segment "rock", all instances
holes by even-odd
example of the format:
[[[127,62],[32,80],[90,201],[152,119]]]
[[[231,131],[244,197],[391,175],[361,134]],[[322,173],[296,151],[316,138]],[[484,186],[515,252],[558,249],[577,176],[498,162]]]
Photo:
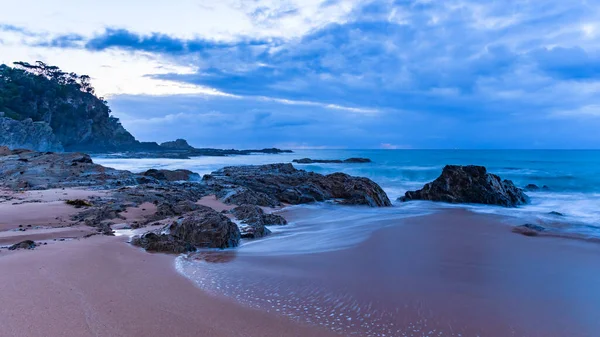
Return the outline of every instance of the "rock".
[[[515,233],[521,234],[527,236],[537,236],[542,232],[543,232],[547,229],[543,227],[538,225],[532,224],[527,224],[519,226],[513,228],[512,231]]]
[[[536,191],[540,189],[540,187],[534,184],[529,184],[523,188],[527,191]]]
[[[12,151],[6,146],[0,146],[0,156],[6,156],[12,154]]]
[[[427,184],[420,190],[406,192],[405,196],[401,198],[402,201],[417,200],[423,200],[438,201],[452,203],[474,203],[496,205],[508,207],[515,207],[528,202],[529,198],[509,180],[502,181],[500,177],[496,175],[487,173],[486,168],[482,166],[459,166],[449,165],[443,168],[442,175],[432,182]]]
[[[323,163],[370,163],[371,161],[370,159],[366,158],[350,158],[343,160],[324,160],[305,158],[301,158],[303,159],[296,159],[292,161],[295,163],[302,164]]]
[[[564,216],[564,214],[556,211],[553,211],[548,213],[549,215],[560,216]]]
[[[192,251],[196,248],[226,248],[235,247],[239,244],[240,236],[240,232],[236,224],[231,221],[230,219],[208,207],[200,206],[199,210],[189,213],[184,217],[179,219],[171,224],[166,226],[160,231],[149,232],[133,239],[132,244],[142,247],[149,251],[165,252],[170,253],[182,253]]]
[[[258,238],[270,234],[270,231],[264,226],[273,225],[286,225],[287,221],[279,215],[267,214],[259,206],[251,205],[242,205],[231,210],[231,212],[243,225],[239,227],[243,238]]]
[[[8,248],[9,250],[26,249],[34,249],[36,246],[35,242],[30,240],[27,240],[20,242],[11,246]]]
[[[151,177],[158,180],[165,181],[196,181],[200,180],[200,175],[191,171],[187,170],[159,170],[151,169],[141,174],[147,177]]]
[[[81,187],[96,187],[106,189],[137,184],[136,177],[133,173],[104,167],[93,163],[89,155],[80,153],[63,153],[41,152],[20,149],[11,151],[9,155],[0,156],[0,184],[13,189],[35,189]]]
[[[76,199],[72,200],[67,200],[65,203],[69,205],[73,206],[76,208],[87,207],[91,207],[92,205],[91,203],[85,200],[79,199]]]
[[[391,206],[391,202],[379,185],[366,178],[354,177],[341,173],[325,175],[295,169],[291,164],[268,164],[270,165],[226,167],[203,177],[203,181],[223,202],[231,204],[251,204],[270,207],[278,206],[283,203],[298,204],[335,199],[340,199],[341,204],[366,205],[373,207]]]
[[[200,175],[191,171],[182,169],[174,170],[165,170],[163,169],[159,170],[155,169],[151,169],[141,174],[144,176],[154,178],[160,181],[200,181]]]
[[[157,206],[157,211],[155,215],[158,219],[174,216],[179,216],[190,212],[195,211],[201,208],[201,206],[189,200],[183,200],[174,204],[166,202],[162,203]]]
[[[48,124],[44,122],[35,122],[29,118],[20,121],[5,117],[0,117],[0,144],[12,149],[16,149],[20,148],[43,152],[48,151],[64,151],[63,147],[59,140],[55,137],[52,127]]]
[[[188,144],[186,140],[182,139],[176,139],[178,140],[167,142],[161,143],[160,146],[167,149],[182,150],[193,150],[194,148]]]

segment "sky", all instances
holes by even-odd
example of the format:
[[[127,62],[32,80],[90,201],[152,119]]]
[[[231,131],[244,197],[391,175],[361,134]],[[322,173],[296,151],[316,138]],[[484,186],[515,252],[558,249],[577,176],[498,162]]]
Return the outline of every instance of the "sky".
[[[4,3],[0,12],[0,63],[44,61],[71,72],[90,75],[97,93],[107,99],[115,116],[140,140],[161,142],[183,137],[196,147],[256,148],[277,146],[282,148],[465,149],[511,149],[600,148],[600,0],[484,0],[224,0],[216,1],[184,0],[109,0],[99,1],[51,0],[22,0]]]

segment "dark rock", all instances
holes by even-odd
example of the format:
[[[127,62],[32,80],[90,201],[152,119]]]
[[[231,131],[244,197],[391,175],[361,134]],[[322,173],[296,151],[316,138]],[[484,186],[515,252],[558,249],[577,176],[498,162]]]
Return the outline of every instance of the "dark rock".
[[[11,246],[8,248],[9,250],[26,249],[34,249],[36,246],[35,242],[30,240],[27,240],[20,242]]]
[[[133,185],[137,183],[135,175],[130,172],[117,170],[94,164],[88,154],[76,153],[65,153],[37,152],[26,150],[12,150],[9,155],[0,156],[0,184],[13,189],[36,189],[78,187],[96,187],[107,189],[125,185]]]
[[[529,184],[523,188],[527,191],[536,191],[540,189],[540,187],[534,184]]]
[[[243,238],[258,238],[270,234],[270,231],[264,226],[273,225],[286,225],[287,221],[281,216],[272,214],[266,214],[260,206],[250,205],[242,205],[231,210],[231,212],[242,224],[240,228]]]
[[[502,181],[500,177],[496,175],[487,173],[486,167],[480,166],[460,166],[448,165],[443,170],[442,175],[432,182],[425,185],[422,190],[414,191],[408,191],[401,200],[403,201],[416,200],[425,200],[446,202],[453,203],[474,203],[496,205],[511,207],[527,203],[529,199],[526,195],[509,180]]]
[[[169,182],[178,181],[196,181],[200,180],[200,175],[191,171],[182,169],[176,170],[165,170],[163,169],[159,170],[155,169],[151,169],[141,174],[146,177],[151,177],[160,181],[171,181]]]
[[[558,216],[564,216],[564,214],[556,211],[551,211],[553,212],[549,212],[548,214]]]
[[[383,190],[374,182],[366,178],[354,177],[341,173],[325,175],[295,169],[291,164],[269,164],[271,165],[227,167],[203,177],[203,181],[222,201],[232,204],[251,204],[271,207],[280,205],[281,203],[298,204],[335,199],[340,199],[341,203],[357,205],[366,205],[374,207],[391,206],[391,203]]]
[[[370,163],[371,161],[370,159],[366,158],[350,158],[343,160],[323,160],[317,159],[304,158],[300,159],[296,159],[292,161],[295,163],[302,164],[323,163]]]
[[[91,207],[92,205],[91,203],[85,200],[79,199],[76,199],[72,200],[67,200],[65,203],[69,205],[73,206],[76,208],[87,207]]]
[[[551,189],[546,185],[543,185],[542,188],[542,190],[546,190],[546,191]]]
[[[527,236],[537,236],[542,232],[543,232],[547,229],[543,227],[538,225],[532,224],[527,224],[519,226],[513,228],[512,231],[515,233],[521,234]]]
[[[179,219],[171,224],[166,226],[161,231],[149,232],[132,240],[132,244],[142,247],[149,251],[153,251],[173,253],[182,253],[192,251],[196,248],[223,248],[235,247],[239,244],[240,232],[236,224],[222,214],[208,207],[202,206],[199,210],[189,213],[184,217]]]
[[[176,139],[178,140],[167,142],[161,143],[160,146],[167,149],[184,150],[190,150],[194,149],[193,147],[188,144],[186,140],[182,139]]]
[[[0,146],[0,156],[6,156],[12,154],[12,151],[6,146]]]
[[[161,203],[157,207],[157,211],[155,215],[158,219],[174,216],[178,216],[197,210],[201,208],[201,206],[189,200],[184,200],[178,202],[174,204],[166,202]]]

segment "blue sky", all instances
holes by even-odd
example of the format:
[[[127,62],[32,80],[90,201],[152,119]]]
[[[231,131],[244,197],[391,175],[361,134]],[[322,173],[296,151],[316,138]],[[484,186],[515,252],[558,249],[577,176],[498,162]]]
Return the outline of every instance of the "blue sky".
[[[107,97],[114,113],[138,139],[163,141],[183,137],[196,146],[249,148],[271,146],[300,148],[600,148],[600,1],[526,0],[488,1],[462,0],[380,0],[370,1],[318,0],[188,1],[106,1],[92,5],[70,0],[43,1],[23,0],[17,5],[31,10],[8,9],[0,13],[0,63],[42,60],[75,72],[90,74],[98,92]]]

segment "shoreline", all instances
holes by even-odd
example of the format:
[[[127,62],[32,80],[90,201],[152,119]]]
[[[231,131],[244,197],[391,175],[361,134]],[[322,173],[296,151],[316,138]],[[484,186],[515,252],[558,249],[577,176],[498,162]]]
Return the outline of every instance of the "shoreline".
[[[63,242],[51,242],[32,251],[0,252],[0,269],[10,271],[0,276],[0,292],[3,301],[0,323],[11,336],[59,335],[67,331],[83,336],[101,332],[113,336],[132,336],[195,335],[200,331],[209,336],[330,336],[337,335],[314,319],[309,321],[256,306],[241,303],[230,296],[199,287],[175,268],[176,255],[152,254],[127,244],[126,237],[93,236],[85,239],[77,238]],[[495,291],[526,293],[531,297],[531,289],[515,289],[513,285],[528,281],[515,278],[528,270],[520,268],[534,257],[549,260],[557,257],[556,248],[560,247],[567,254],[559,258],[563,261],[573,260],[583,268],[594,263],[584,252],[600,255],[600,247],[593,243],[549,237],[531,238],[512,233],[509,223],[515,221],[502,216],[480,214],[462,209],[441,210],[431,214],[399,219],[395,225],[378,228],[363,241],[348,248],[321,253],[280,256],[245,256],[234,251],[212,251],[202,261],[217,262],[224,267],[242,263],[250,275],[255,267],[280,270],[285,274],[296,262],[305,267],[316,265],[326,268],[309,271],[312,276],[342,282],[344,289],[360,286],[360,291],[380,304],[386,301],[375,289],[364,288],[359,284],[371,282],[355,275],[352,283],[340,279],[359,266],[372,268],[375,256],[392,259],[383,265],[394,265],[408,262],[395,256],[413,255],[417,259],[426,259],[428,239],[437,238],[434,243],[445,246],[451,269],[458,263],[461,270],[449,272],[453,279],[464,280],[498,267],[471,265],[472,256],[464,255],[460,248],[472,247],[472,254],[491,249],[484,244],[491,244],[495,256],[509,255],[513,258],[519,254],[513,253],[515,241],[522,251],[521,261],[499,258],[500,267],[512,271],[514,284],[503,284]],[[505,327],[522,319],[499,304],[503,298],[488,298],[483,311],[472,309],[483,302],[472,298],[465,303],[462,294],[469,289],[457,284],[459,292],[448,297],[431,298],[431,293],[445,294],[436,278],[440,278],[439,270],[427,277],[404,272],[408,279],[392,286],[388,282],[403,280],[394,274],[386,284],[375,286],[403,298],[402,321],[391,318],[396,327],[411,327],[414,331],[423,321],[423,309],[430,313],[424,318],[430,322],[437,321],[436,331],[461,331],[463,336],[484,332],[486,336],[504,337]],[[545,337],[559,336],[532,318],[532,308],[528,320],[536,321],[535,325],[525,325],[525,332],[513,336],[530,336],[543,330]],[[452,317],[456,305],[480,318],[460,329],[461,319],[465,325],[466,316]],[[53,312],[48,319],[31,324],[24,312],[41,317],[46,311]],[[304,216],[295,207],[284,209],[292,219]],[[409,263],[403,267],[414,272],[423,272],[421,265]],[[517,305],[518,299],[513,299],[506,307]],[[565,330],[572,336],[589,336]],[[233,259],[222,258],[223,254],[234,254]],[[492,291],[488,289],[476,296],[485,296]],[[503,332],[491,335],[486,329]],[[235,312],[235,324],[228,321]],[[356,332],[360,335],[370,336],[369,332]],[[267,280],[261,280],[263,287],[268,287]],[[397,251],[397,245],[409,251]],[[378,262],[373,266],[381,268],[383,262]],[[388,302],[384,307],[399,305]],[[366,276],[373,272],[360,271]],[[407,293],[398,288],[411,289]],[[546,290],[552,285],[541,285]],[[466,273],[464,269],[475,269]]]
[[[488,337],[529,336],[560,337],[564,336],[591,337],[600,329],[600,322],[594,319],[594,312],[600,312],[600,295],[582,293],[582,289],[593,289],[600,280],[600,272],[596,268],[600,247],[594,243],[548,237],[532,238],[511,233],[509,226],[501,222],[503,217],[478,214],[459,209],[403,219],[396,224],[379,229],[364,241],[352,247],[328,252],[279,256],[225,252],[216,256],[198,256],[202,261],[184,263],[183,271],[204,290],[236,299],[247,306],[332,329],[345,335],[372,336],[423,336],[434,330],[442,336],[484,336]],[[293,297],[276,295],[295,292]]]

